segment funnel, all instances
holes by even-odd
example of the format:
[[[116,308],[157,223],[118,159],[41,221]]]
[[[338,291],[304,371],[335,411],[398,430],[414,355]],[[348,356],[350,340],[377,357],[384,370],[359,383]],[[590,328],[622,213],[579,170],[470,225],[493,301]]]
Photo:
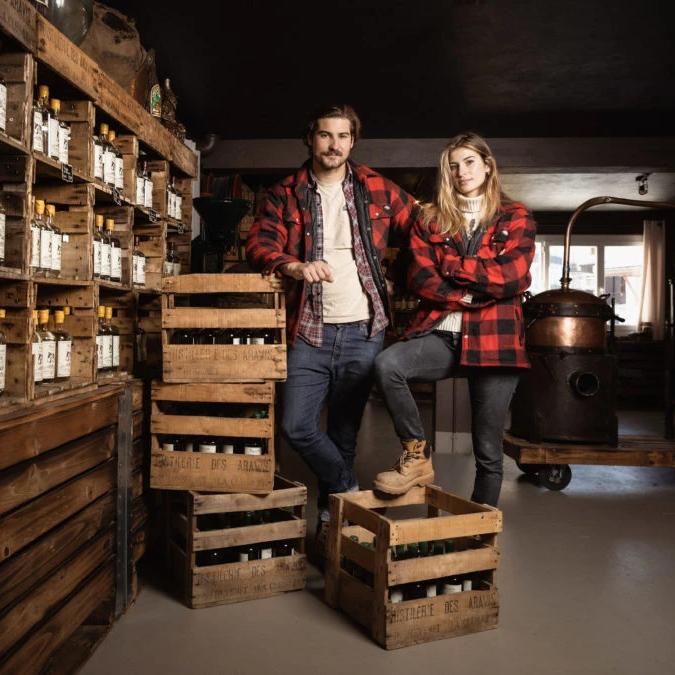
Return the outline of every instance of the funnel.
[[[195,208],[204,221],[203,235],[208,243],[221,243],[227,246],[234,246],[236,229],[239,222],[250,210],[252,205],[251,201],[240,199],[226,199],[210,197],[199,197],[194,199],[193,204]]]

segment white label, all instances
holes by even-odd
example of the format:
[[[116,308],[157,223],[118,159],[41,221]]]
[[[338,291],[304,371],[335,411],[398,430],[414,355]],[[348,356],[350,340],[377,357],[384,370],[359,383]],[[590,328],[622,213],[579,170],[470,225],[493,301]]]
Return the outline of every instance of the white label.
[[[103,180],[104,174],[103,151],[103,146],[99,142],[95,142],[94,165],[94,177]]]
[[[51,269],[55,271],[61,271],[62,247],[62,237],[60,233],[52,232],[52,256]]]
[[[33,115],[33,149],[40,152],[44,152],[43,135],[42,125],[43,119],[42,112],[39,110],[34,110]]]
[[[138,259],[139,260],[138,267],[138,282],[140,286],[145,286],[146,282],[146,258],[143,256],[139,256]]]
[[[0,212],[0,260],[3,260],[5,256],[5,250],[6,228],[6,216],[4,212]]]
[[[42,355],[43,359],[42,368],[43,380],[51,380],[55,378],[56,370],[56,342],[51,340],[43,340],[42,345]]]
[[[162,446],[162,450],[165,451],[174,451],[175,449],[174,443],[170,442],[163,442]]]
[[[470,579],[466,579],[462,581],[462,590],[465,591],[471,591],[472,589],[472,580]]]
[[[232,444],[224,444],[223,447],[223,453],[226,454],[234,454],[234,445]]]
[[[148,179],[144,179],[144,206],[147,208],[153,208],[153,185],[152,181]]]
[[[249,561],[249,557],[247,552],[240,552],[239,555],[239,562],[245,562]]]
[[[59,158],[60,162],[64,164],[68,164],[69,154],[70,128],[66,126],[60,126],[59,143]]]
[[[5,375],[6,373],[6,344],[0,344],[0,391],[3,391],[5,389],[6,379]]]
[[[175,198],[175,207],[176,213],[175,218],[178,220],[182,220],[182,198],[180,195],[176,195]]]
[[[216,453],[217,449],[217,448],[216,444],[204,443],[200,443],[199,446],[199,452],[206,453]]]
[[[258,446],[245,446],[244,451],[244,455],[261,456],[262,454],[262,448]]]
[[[104,367],[104,356],[105,358],[104,349],[104,335],[96,335],[97,359],[97,369],[101,371]]]
[[[71,375],[71,365],[72,341],[66,340],[57,342],[57,378],[69,378]]]
[[[112,335],[112,350],[113,348],[112,357],[112,364],[113,368],[119,367],[120,363],[120,335]]]
[[[183,450],[186,452],[193,452],[194,450],[194,445],[192,441],[184,441],[184,445]]]
[[[40,267],[43,269],[51,269],[52,263],[52,230],[41,229],[40,234]]]
[[[264,337],[252,337],[250,343],[250,344],[257,345],[261,345],[265,344],[264,341]]]
[[[33,342],[32,345],[33,367],[34,375],[34,382],[37,383],[41,382],[43,378],[42,375],[42,363],[43,359],[42,357],[41,342]]]
[[[138,277],[139,257],[136,253],[132,253],[132,283],[137,285],[138,281]]]
[[[173,263],[170,261],[165,260],[163,266],[163,271],[165,276],[172,276],[174,267]]]
[[[456,584],[451,584],[447,583],[443,585],[443,594],[445,595],[462,592],[462,583]]]
[[[93,259],[94,275],[100,276],[101,272],[101,242],[95,239],[93,243]]]
[[[6,85],[0,83],[0,128],[2,131],[6,131],[6,119],[7,97],[7,90]]]
[[[232,343],[234,345],[241,345],[241,338],[237,336],[235,336],[234,338],[233,336]]]
[[[426,590],[426,597],[430,598],[438,596],[437,595],[437,586],[434,582],[434,584],[431,584],[427,585]]]
[[[115,157],[113,153],[105,148],[103,156],[103,178],[104,182],[110,184],[114,184],[115,178],[115,170],[114,163]]]
[[[121,190],[124,186],[124,164],[122,156],[117,157],[116,155],[114,162],[114,170],[115,178],[114,182],[116,187]]]
[[[399,603],[403,601],[403,593],[401,590],[395,589],[390,591],[390,602],[395,603]]]
[[[60,148],[60,126],[58,120],[50,116],[49,121],[48,143],[49,143],[48,153],[51,158],[58,160]]]
[[[31,225],[31,267],[36,268],[40,267],[40,237],[41,231],[39,227],[35,225]]]
[[[135,201],[137,205],[144,206],[145,204],[145,181],[143,177],[137,175],[136,180],[136,197]]]
[[[264,560],[265,559],[271,559],[273,556],[272,548],[262,548],[261,550],[261,554],[260,558]]]
[[[104,356],[103,360],[104,368],[110,369],[113,364],[113,335],[104,335],[103,338],[103,344]]]
[[[122,264],[121,249],[116,246],[111,246],[111,271],[110,275],[113,280],[121,280],[122,272]]]
[[[104,242],[101,245],[101,277],[110,277],[111,271],[112,256],[111,251],[111,246]]]
[[[170,218],[175,218],[175,208],[174,195],[171,191],[167,190],[167,212]]]
[[[181,271],[182,265],[180,261],[173,263],[172,275],[176,276],[180,275]]]

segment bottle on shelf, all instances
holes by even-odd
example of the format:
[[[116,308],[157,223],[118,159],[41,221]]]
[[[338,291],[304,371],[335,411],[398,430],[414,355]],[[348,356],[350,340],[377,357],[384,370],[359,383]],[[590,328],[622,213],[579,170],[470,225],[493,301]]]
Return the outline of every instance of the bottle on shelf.
[[[112,323],[113,315],[113,308],[110,306],[106,306],[106,325],[110,338],[109,346],[111,349],[111,371],[119,371],[120,365],[120,334],[116,326]]]
[[[98,321],[98,326],[96,338],[97,356],[97,368],[98,372],[106,372],[110,370],[112,363],[112,336],[108,331],[105,318],[106,314],[106,307],[100,304],[97,311]]]
[[[45,202],[42,200],[36,200],[36,210],[42,221],[40,233],[40,259],[39,272],[45,276],[52,276],[52,268],[54,232],[48,221],[44,219],[45,209]]]
[[[109,140],[109,127],[105,124],[101,124],[100,130],[100,134],[102,138],[103,152],[103,182],[114,187],[115,179],[115,156],[114,149]]]
[[[147,168],[147,162],[143,162],[144,193],[144,207],[149,209],[153,208],[153,183],[149,172]]]
[[[6,122],[7,100],[7,88],[5,79],[0,73],[0,129],[2,132],[6,132]]]
[[[69,164],[69,148],[71,136],[71,126],[62,120],[59,120],[59,161],[63,164]],[[57,99],[52,99],[52,102],[58,102],[58,111],[60,114],[60,101]]]
[[[122,278],[122,258],[120,245],[120,241],[114,234],[115,221],[111,218],[104,219],[110,253],[110,281],[121,282]]]
[[[42,346],[42,342],[38,326],[38,310],[32,310],[33,332],[31,344],[32,348],[33,380],[36,385],[42,382],[42,369],[43,363]]]
[[[49,103],[49,112],[50,112],[48,124],[49,125],[47,154],[52,159],[59,162],[60,154],[60,131],[61,129],[59,117],[60,109],[60,100],[52,98]]]
[[[64,330],[65,312],[61,310],[56,310],[54,316],[55,328],[53,332],[56,342],[56,381],[65,381],[71,378],[72,343],[72,337]]]
[[[6,231],[6,213],[4,207],[0,201],[0,266],[5,264],[5,253]]]
[[[99,134],[94,136],[94,178],[100,179],[102,182],[104,179],[104,156],[107,145],[108,124],[101,123],[99,129]]]
[[[33,106],[33,142],[32,149],[38,152],[46,153],[48,148],[48,142],[49,114],[48,106],[49,96],[49,88],[43,84],[38,87],[38,97]]]
[[[112,246],[106,228],[101,228],[101,257],[100,278],[104,280],[111,280],[112,264]],[[102,226],[104,223],[104,216],[100,215],[96,216],[97,227],[100,218]]]
[[[286,540],[281,541],[277,542],[274,548],[274,557],[283,557],[295,555],[295,550],[292,541]]]
[[[47,221],[46,221],[47,227],[51,229],[51,248],[52,252],[50,268],[51,276],[56,277],[61,277],[63,237],[61,231],[56,225],[54,221],[56,210],[54,204],[46,204]]]
[[[142,251],[138,248],[138,237],[134,237],[134,246],[132,254],[132,284],[136,287],[144,287],[146,283],[146,258]]]
[[[95,215],[95,227],[93,235],[93,274],[94,278],[101,278],[102,256],[103,250],[104,238],[102,230],[104,222],[104,216],[99,214]]]
[[[108,134],[108,141],[113,153],[113,170],[114,174],[113,179],[113,183],[115,188],[122,190],[124,186],[124,166],[122,154],[116,144],[116,133],[114,130],[110,130]]]
[[[0,396],[2,396],[5,390],[6,384],[6,370],[7,356],[6,337],[0,324]],[[0,308],[0,321],[4,320],[6,316],[6,311],[4,308]]]
[[[42,379],[43,383],[50,383],[55,381],[56,373],[56,340],[54,334],[48,329],[49,315],[49,309],[44,309],[38,311],[42,352]]]

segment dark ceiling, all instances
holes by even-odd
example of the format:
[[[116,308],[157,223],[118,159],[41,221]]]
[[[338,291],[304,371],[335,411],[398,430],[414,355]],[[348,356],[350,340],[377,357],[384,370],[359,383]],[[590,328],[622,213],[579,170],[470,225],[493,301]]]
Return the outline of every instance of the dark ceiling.
[[[211,132],[225,138],[287,138],[299,135],[306,115],[320,101],[352,102],[364,120],[365,135],[371,138],[446,137],[468,127],[489,136],[672,136],[675,113],[675,77],[674,2],[498,0],[336,0],[332,3],[278,0],[256,0],[183,2],[116,0],[105,3],[135,18],[145,48],[155,48],[160,78],[170,76],[179,101],[178,113],[193,138]]]

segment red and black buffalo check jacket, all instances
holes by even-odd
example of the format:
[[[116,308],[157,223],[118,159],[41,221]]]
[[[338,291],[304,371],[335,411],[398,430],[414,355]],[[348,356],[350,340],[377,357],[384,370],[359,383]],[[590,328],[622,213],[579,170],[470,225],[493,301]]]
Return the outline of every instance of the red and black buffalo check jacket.
[[[463,311],[461,366],[529,367],[524,341],[524,326],[521,296],[531,283],[529,270],[535,251],[536,225],[531,215],[523,205],[517,202],[506,202],[490,224],[483,232],[480,244],[474,256],[467,255],[466,243],[461,232],[452,237],[441,233],[435,222],[425,227],[419,220],[413,228],[410,241],[412,262],[408,270],[408,285],[421,299],[420,306],[403,337],[408,338],[428,333],[450,311]]]
[[[252,268],[267,274],[275,273],[280,276],[279,267],[285,263],[311,261],[314,248],[315,229],[312,214],[309,161],[296,172],[270,188],[257,214],[246,241],[247,259]],[[383,270],[381,264],[385,256],[387,247],[407,246],[410,231],[419,213],[419,207],[413,198],[396,185],[368,167],[349,162],[354,178],[354,193],[361,235],[369,265],[385,308],[389,307]],[[289,345],[293,343],[298,332],[298,322],[309,290],[306,283],[285,277],[287,284],[287,332]]]

